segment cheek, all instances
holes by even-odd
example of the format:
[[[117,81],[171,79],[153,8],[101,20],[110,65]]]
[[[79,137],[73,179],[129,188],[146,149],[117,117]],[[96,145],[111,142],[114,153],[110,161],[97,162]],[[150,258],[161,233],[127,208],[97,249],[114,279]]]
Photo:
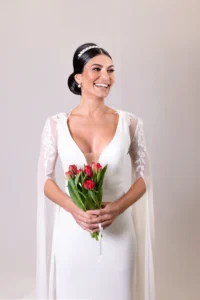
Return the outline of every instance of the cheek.
[[[112,84],[114,84],[116,79],[114,75],[111,77]]]
[[[94,75],[90,75],[88,78],[87,83],[87,85],[93,85],[95,81],[96,81],[98,77]]]
[[[115,78],[116,74],[115,73],[111,73],[110,76],[111,80],[115,81]]]
[[[88,78],[89,80],[93,80],[95,78],[99,76],[98,73],[99,72],[92,71],[88,73]]]
[[[93,86],[95,79],[91,77],[90,78],[86,78],[88,79],[83,82],[83,83],[85,87],[90,88]]]

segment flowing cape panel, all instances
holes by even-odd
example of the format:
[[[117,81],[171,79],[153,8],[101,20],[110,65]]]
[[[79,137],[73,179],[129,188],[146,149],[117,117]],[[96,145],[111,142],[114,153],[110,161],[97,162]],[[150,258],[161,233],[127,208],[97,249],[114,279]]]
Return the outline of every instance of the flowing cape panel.
[[[155,231],[154,214],[153,191],[153,181],[150,163],[150,157],[147,148],[143,126],[143,122],[140,118],[129,112],[127,112],[131,142],[129,150],[129,154],[131,159],[132,170],[131,181],[132,185],[138,178],[142,177],[146,185],[146,191],[144,195],[132,205],[132,217],[136,234],[137,244],[136,261],[135,266],[133,291],[134,295],[134,299],[141,300],[156,300],[155,285],[155,274],[154,270],[155,262]]]

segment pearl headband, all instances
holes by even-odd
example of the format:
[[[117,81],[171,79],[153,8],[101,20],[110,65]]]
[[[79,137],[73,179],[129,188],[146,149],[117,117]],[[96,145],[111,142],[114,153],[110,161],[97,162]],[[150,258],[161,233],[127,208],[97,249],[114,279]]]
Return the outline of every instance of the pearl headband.
[[[78,54],[78,58],[80,58],[83,53],[90,49],[95,48],[101,48],[99,46],[95,45],[96,46],[91,46],[87,47],[84,49]]]

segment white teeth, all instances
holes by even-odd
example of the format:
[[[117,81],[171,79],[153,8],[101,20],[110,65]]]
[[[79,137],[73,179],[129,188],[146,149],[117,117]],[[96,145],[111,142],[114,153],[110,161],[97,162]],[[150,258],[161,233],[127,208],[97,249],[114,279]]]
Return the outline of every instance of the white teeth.
[[[107,88],[109,86],[105,84],[95,84],[96,86],[105,87]]]

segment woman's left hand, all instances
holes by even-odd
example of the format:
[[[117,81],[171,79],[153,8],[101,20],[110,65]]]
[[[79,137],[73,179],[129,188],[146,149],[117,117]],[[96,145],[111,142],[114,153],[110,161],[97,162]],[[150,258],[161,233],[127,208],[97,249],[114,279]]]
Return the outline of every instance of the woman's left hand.
[[[121,212],[119,206],[117,202],[102,202],[102,209],[90,210],[85,211],[92,217],[90,221],[91,223],[89,224],[94,224],[93,231],[94,232],[95,232],[99,231],[99,227],[98,224],[101,223],[101,225],[103,228],[104,229],[113,223],[113,222],[118,215],[122,213]]]

